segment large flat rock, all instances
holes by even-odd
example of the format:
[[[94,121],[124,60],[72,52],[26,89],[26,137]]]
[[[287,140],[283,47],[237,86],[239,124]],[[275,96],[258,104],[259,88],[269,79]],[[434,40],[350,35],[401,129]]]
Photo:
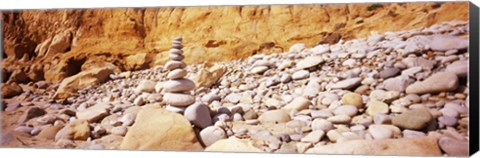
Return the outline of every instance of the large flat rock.
[[[342,154],[365,155],[387,155],[410,156],[441,156],[442,154],[435,138],[429,137],[413,137],[415,138],[395,139],[373,140],[355,140],[339,143],[332,144],[323,146],[320,146],[307,150],[306,153],[324,154]]]

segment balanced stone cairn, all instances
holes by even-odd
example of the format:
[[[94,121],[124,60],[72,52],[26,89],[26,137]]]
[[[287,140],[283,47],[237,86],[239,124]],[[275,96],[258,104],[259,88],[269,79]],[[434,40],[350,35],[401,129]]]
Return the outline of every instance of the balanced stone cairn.
[[[195,87],[195,83],[189,79],[183,77],[187,76],[187,71],[185,70],[186,64],[182,61],[184,58],[182,48],[183,48],[182,41],[182,37],[174,37],[172,44],[172,48],[169,52],[169,56],[171,60],[165,64],[165,68],[169,71],[167,75],[168,80],[164,85],[164,90],[166,93],[164,96],[164,100],[167,105],[167,109],[174,112],[183,113],[186,107],[187,107],[195,102],[195,97],[190,93]]]

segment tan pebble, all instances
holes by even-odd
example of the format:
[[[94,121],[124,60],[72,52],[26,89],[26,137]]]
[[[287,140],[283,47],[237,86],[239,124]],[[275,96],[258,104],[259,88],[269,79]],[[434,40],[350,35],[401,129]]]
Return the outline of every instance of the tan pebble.
[[[458,99],[465,99],[466,97],[466,95],[462,93],[456,93],[454,96]]]

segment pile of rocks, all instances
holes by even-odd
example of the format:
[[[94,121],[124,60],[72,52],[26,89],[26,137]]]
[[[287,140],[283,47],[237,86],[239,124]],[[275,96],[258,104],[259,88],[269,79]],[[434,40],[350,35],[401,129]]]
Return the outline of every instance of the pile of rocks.
[[[184,57],[182,47],[183,49],[182,41],[182,37],[177,37],[173,39],[172,48],[169,52],[169,56],[171,60],[165,64],[165,68],[169,71],[167,75],[167,79],[170,79],[163,84],[163,89],[166,93],[164,95],[164,100],[167,105],[166,109],[174,112],[183,113],[187,107],[195,102],[195,97],[191,93],[192,90],[195,89],[195,84],[192,80],[185,78],[188,73],[185,69],[186,65],[183,61]]]

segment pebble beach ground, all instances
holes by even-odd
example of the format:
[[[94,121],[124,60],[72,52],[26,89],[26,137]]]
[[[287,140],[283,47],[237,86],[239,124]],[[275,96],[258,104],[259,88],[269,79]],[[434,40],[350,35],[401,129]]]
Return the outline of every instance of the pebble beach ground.
[[[208,65],[185,65],[180,47],[189,43],[175,38],[172,47],[180,51],[171,51],[171,62],[166,65],[144,70],[118,73],[107,73],[107,80],[98,85],[79,89],[74,94],[60,93],[69,88],[65,80],[60,84],[53,84],[43,81],[25,84],[10,84],[1,90],[12,96],[5,97],[2,112],[2,146],[60,148],[166,150],[293,153],[393,155],[431,155],[468,156],[469,95],[468,72],[468,23],[461,21],[449,21],[427,28],[387,33],[346,41],[340,41],[336,44],[322,44],[308,49],[301,43],[293,45],[288,51],[275,54],[257,54],[246,59]],[[107,71],[91,71],[96,79]],[[51,99],[69,94],[65,100]]]

